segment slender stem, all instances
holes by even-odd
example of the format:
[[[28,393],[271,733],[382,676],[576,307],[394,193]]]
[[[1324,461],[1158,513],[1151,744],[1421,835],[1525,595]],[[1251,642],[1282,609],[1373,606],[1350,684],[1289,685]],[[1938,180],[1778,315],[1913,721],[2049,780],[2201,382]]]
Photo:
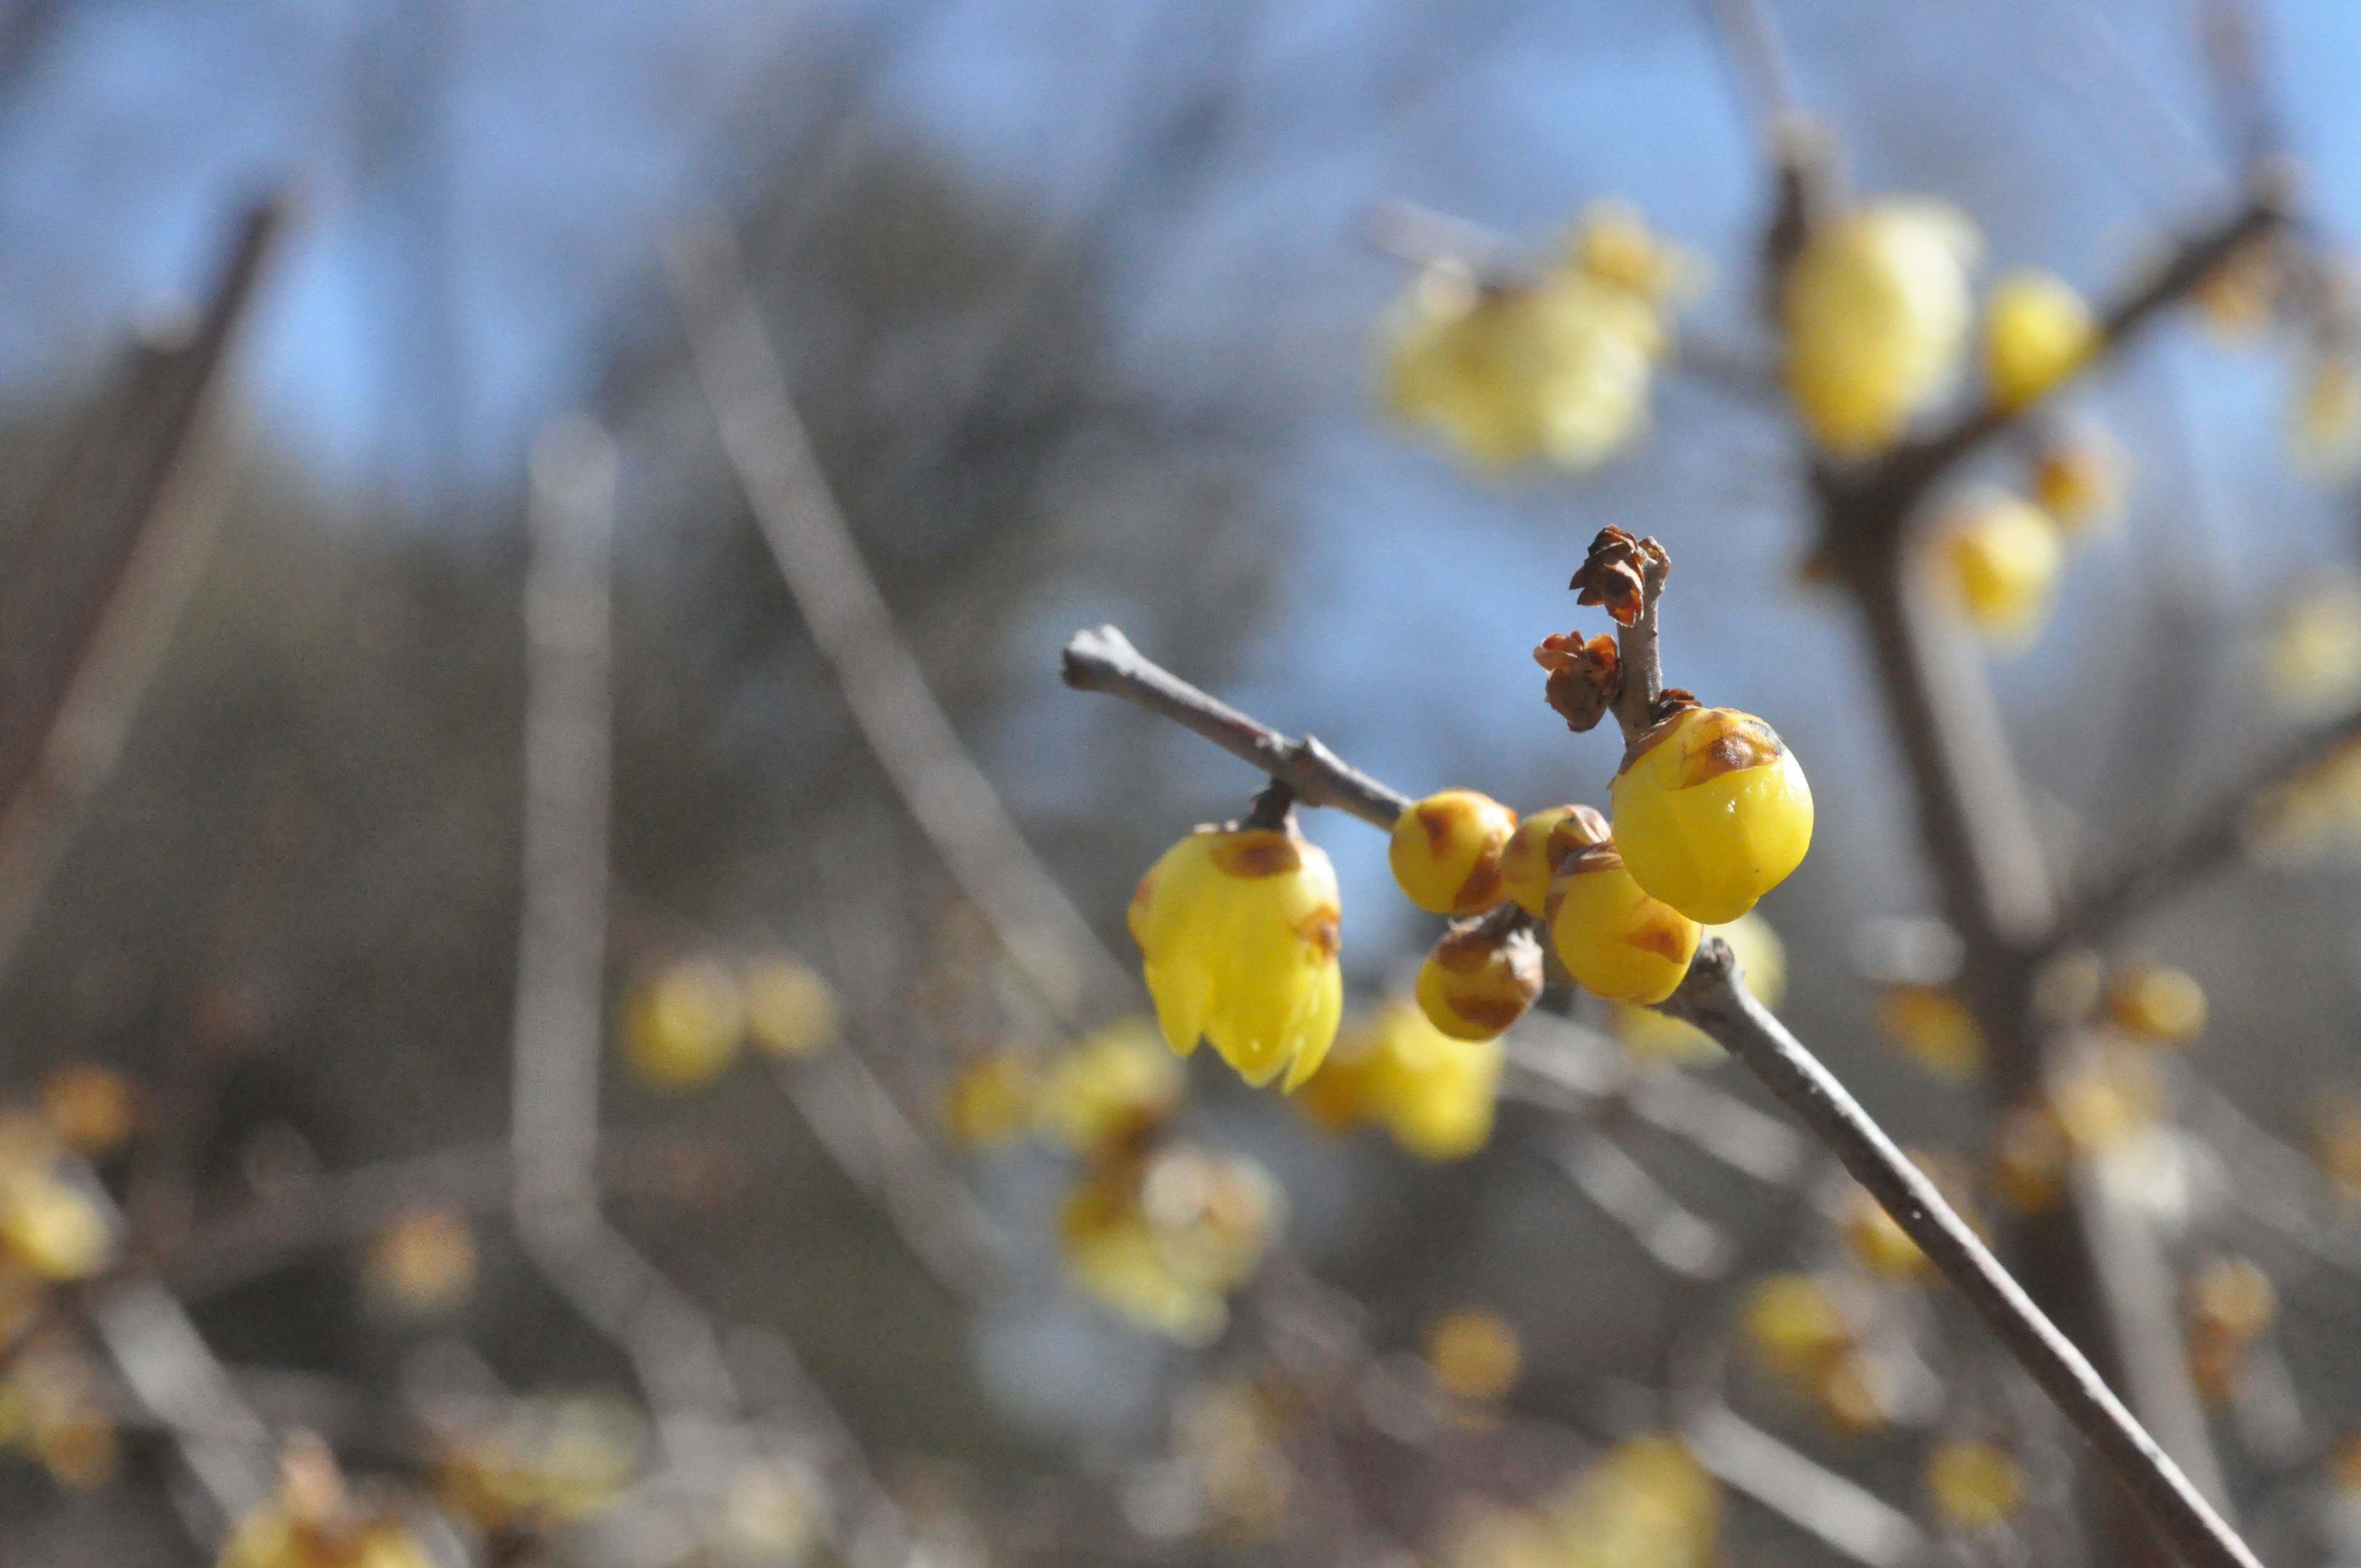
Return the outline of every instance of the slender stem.
[[[1693,1024],[1743,1061],[1844,1165],[1920,1247],[2125,1483],[2147,1514],[2194,1568],[2260,1568],[2257,1560],[1961,1219],[1835,1077],[1746,992],[1726,944],[1710,938],[1664,1011]],[[1254,765],[1287,778],[1305,804],[1334,804],[1377,826],[1389,828],[1407,800],[1308,741],[1294,741],[1217,701],[1144,658],[1112,627],[1079,633],[1066,651],[1067,684],[1125,697],[1173,718]]]

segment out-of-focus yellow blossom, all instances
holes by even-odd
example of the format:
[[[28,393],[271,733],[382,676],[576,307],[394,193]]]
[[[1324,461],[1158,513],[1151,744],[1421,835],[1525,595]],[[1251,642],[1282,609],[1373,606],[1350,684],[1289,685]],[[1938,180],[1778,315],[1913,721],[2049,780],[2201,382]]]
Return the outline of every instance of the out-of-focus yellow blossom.
[[[1878,1022],[1889,1045],[1944,1081],[1955,1084],[1971,1082],[1982,1071],[1985,1056],[1982,1030],[1958,993],[1949,987],[1908,982],[1886,986],[1877,1001]]]
[[[2004,1449],[1982,1440],[1958,1439],[1938,1444],[1928,1458],[1925,1482],[1938,1515],[1949,1526],[1969,1531],[1987,1531],[2010,1519],[2023,1500],[2024,1478],[2020,1466]]]
[[[1806,1383],[1818,1376],[1830,1363],[1844,1354],[1854,1342],[1850,1324],[1825,1282],[1806,1273],[1766,1276],[1750,1290],[1741,1317],[1740,1332],[1750,1354],[1765,1371],[1790,1380]]]
[[[35,1272],[51,1280],[81,1279],[97,1272],[114,1257],[116,1241],[113,1220],[93,1179],[64,1147],[46,1122],[25,1113],[0,1114],[0,1246]]]
[[[1570,974],[1585,989],[1609,1001],[1652,1005],[1670,996],[1685,978],[1701,937],[1697,922],[1642,891],[1613,841],[1587,849],[1569,861],[1553,886],[1547,912],[1553,946]]]
[[[1505,1058],[1505,1046],[1500,1040],[1464,1041],[1443,1035],[1418,1007],[1389,1000],[1345,1033],[1329,1060],[1304,1089],[1300,1103],[1316,1121],[1339,1131],[1361,1125],[1381,1125],[1404,1149],[1429,1160],[1453,1160],[1469,1156],[1488,1144],[1493,1128],[1497,1091]]]
[[[2285,606],[2263,652],[2263,683],[2275,708],[2291,718],[2323,718],[2348,712],[2361,703],[2361,580],[2348,574],[2329,573],[2325,581],[2315,581]]]
[[[2348,856],[2361,850],[2361,742],[2342,745],[2289,782],[2257,800],[2242,827],[2242,842],[2250,853],[2274,863],[2301,866],[2332,855]]]
[[[1391,830],[1388,859],[1398,884],[1412,904],[1430,913],[1455,916],[1477,915],[1499,904],[1507,894],[1503,872],[1503,854],[1519,825],[1515,812],[1475,790],[1453,789],[1433,794],[1405,809]]]
[[[1545,915],[1549,886],[1565,861],[1581,850],[1611,838],[1611,830],[1604,816],[1586,805],[1565,805],[1532,814],[1521,820],[1501,853],[1500,869],[1509,894],[1523,910],[1538,917]]]
[[[1457,924],[1440,938],[1422,966],[1414,991],[1416,1003],[1439,1031],[1467,1042],[1499,1037],[1529,1009],[1543,989],[1544,967],[1540,944],[1527,927],[1481,919]]]
[[[994,1147],[1010,1142],[1025,1131],[1033,1115],[1033,1069],[1025,1056],[1014,1050],[995,1049],[972,1058],[959,1069],[948,1087],[943,1112],[946,1127],[956,1143],[966,1148]],[[1171,1060],[1158,1040],[1149,1039],[1162,1061]]]
[[[2267,242],[2256,242],[2237,249],[2196,287],[2193,294],[2202,319],[2217,335],[2229,339],[2250,338],[2268,323],[2286,274],[2277,247]]]
[[[691,957],[667,964],[639,989],[627,1004],[623,1040],[627,1063],[642,1081],[666,1091],[686,1091],[712,1080],[731,1064],[744,1041],[747,1026],[746,995],[736,973],[727,965],[709,959]]]
[[[2194,1383],[2208,1403],[2221,1407],[2231,1400],[2253,1344],[2267,1332],[2278,1314],[2278,1295],[2268,1275],[2245,1257],[2224,1256],[2210,1260],[2191,1280],[2186,1296],[2189,1354]]]
[[[731,1472],[716,1501],[711,1540],[723,1565],[798,1564],[811,1556],[829,1530],[830,1508],[825,1486],[807,1465],[787,1458],[767,1457],[743,1462]]]
[[[2005,647],[2019,648],[2032,642],[2048,620],[2063,565],[2063,547],[2059,529],[2048,516],[2031,502],[1995,489],[1979,489],[1949,508],[1941,522],[1941,557],[1953,600],[1979,634]]]
[[[474,1287],[478,1253],[471,1229],[463,1215],[447,1208],[418,1207],[401,1214],[368,1247],[364,1265],[365,1288],[371,1300],[396,1312],[427,1315],[446,1312],[463,1303]]]
[[[1522,1350],[1516,1331],[1498,1314],[1481,1308],[1463,1308],[1440,1316],[1427,1326],[1424,1353],[1439,1384],[1456,1398],[1482,1401],[1499,1398],[1514,1386],[1523,1368]]]
[[[1896,1400],[1894,1380],[1884,1365],[1855,1346],[1824,1367],[1807,1391],[1821,1414],[1845,1433],[1858,1435],[1881,1431],[1891,1419]]]
[[[633,1407],[604,1396],[538,1396],[519,1401],[497,1422],[446,1442],[437,1465],[438,1493],[445,1502],[488,1531],[514,1527],[543,1529],[586,1519],[602,1510],[640,1471],[645,1437],[642,1422]]]
[[[2109,983],[2108,1020],[2115,1028],[2136,1040],[2185,1045],[2196,1039],[2204,1031],[2208,1010],[2206,997],[2200,984],[2185,971],[2169,966],[2141,965],[2120,970]]]
[[[757,1046],[774,1056],[795,1058],[808,1055],[834,1042],[841,1030],[841,1010],[836,992],[824,977],[791,955],[760,959],[747,968],[743,980],[743,1003],[746,1030]]]
[[[2347,1205],[2361,1209],[2361,1098],[2349,1091],[2338,1091],[2321,1098],[2316,1106],[2312,1149],[2316,1164]],[[0,1331],[0,1343],[4,1343],[7,1335]]]
[[[1991,1185],[1997,1199],[2017,1214],[2047,1212],[2061,1200],[2072,1147],[2056,1113],[2047,1104],[2014,1107],[2002,1115],[1994,1133],[1991,1164]]]
[[[2139,1054],[2114,1050],[2094,1062],[2077,1068],[2052,1086],[2048,1099],[2059,1125],[2074,1153],[2088,1157],[2121,1148],[2157,1124],[2163,1110],[2163,1088],[2151,1065]]]
[[[2098,345],[2097,328],[2089,308],[2079,293],[2054,275],[2035,269],[2010,272],[1996,282],[1987,306],[1983,343],[1987,380],[1995,403],[2013,412],[2030,406],[2082,367]]]
[[[1134,1323],[1184,1343],[1203,1345],[1218,1335],[1227,1321],[1226,1294],[1253,1275],[1277,1232],[1281,1208],[1279,1190],[1268,1175],[1249,1161],[1174,1145],[1142,1165],[1126,1161],[1092,1173],[1070,1194],[1060,1220],[1061,1243],[1070,1275],[1082,1289]]]
[[[1180,1098],[1184,1084],[1180,1065],[1158,1039],[1154,1026],[1143,1019],[1125,1019],[1096,1032],[1060,1056],[1048,1069],[1032,1096],[1031,1113],[1036,1134],[1068,1149],[1085,1154],[1120,1148],[1168,1117]]]
[[[1386,356],[1386,394],[1397,412],[1440,433],[1464,457],[1481,467],[1497,467],[1542,459],[1576,470],[1592,468],[1645,430],[1653,369],[1670,344],[1664,309],[1693,268],[1682,254],[1655,238],[1629,209],[1600,207],[1569,240],[1560,259],[1532,282],[1482,281],[1456,264],[1430,268],[1389,315]]]
[[[2293,459],[2302,472],[2320,483],[2337,483],[2350,477],[2361,465],[2361,367],[2344,353],[2323,352],[2307,368],[2290,420],[2290,444]]]
[[[1325,852],[1303,840],[1290,814],[1282,828],[1201,828],[1166,852],[1142,880],[1129,907],[1128,925],[1145,957],[1145,976],[1167,1044],[1185,1057],[1203,1036],[1248,1083],[1260,1087],[1283,1073],[1290,1091],[1312,1075],[1333,1042],[1343,1007],[1339,963],[1340,901],[1333,866]]]
[[[1450,1568],[1704,1568],[1712,1559],[1720,1519],[1719,1487],[1678,1439],[1656,1434],[1620,1443],[1541,1509],[1485,1503],[1460,1517],[1448,1534],[1443,1557]]]
[[[43,1083],[42,1113],[54,1132],[72,1150],[90,1158],[111,1154],[126,1141],[135,1126],[136,1113],[131,1086],[124,1075],[93,1064],[79,1063],[59,1068]]]
[[[1786,972],[1785,951],[1773,927],[1757,912],[1750,912],[1730,923],[1703,927],[1702,937],[1719,937],[1729,945],[1745,986],[1765,1007],[1775,1011],[1784,1000]],[[1617,1033],[1626,1046],[1639,1055],[1665,1061],[1685,1062],[1708,1059],[1721,1054],[1721,1047],[1694,1025],[1649,1008],[1618,1004],[1615,1012]]]
[[[272,1498],[238,1523],[218,1558],[220,1568],[435,1568],[435,1562],[392,1507],[381,1500],[357,1500],[345,1486],[333,1456],[318,1440],[302,1433],[289,1442],[282,1457],[280,1485]]]
[[[2126,483],[2127,460],[2120,445],[2097,427],[2080,422],[2044,442],[2033,464],[2030,498],[2069,540],[2080,540],[2102,533],[2121,516]]]
[[[1209,1510],[1233,1531],[1249,1541],[1268,1540],[1284,1524],[1298,1479],[1283,1443],[1283,1414],[1265,1390],[1244,1379],[1225,1377],[1193,1384],[1175,1400],[1172,1420],[1172,1453],[1196,1478]]]
[[[1810,845],[1815,813],[1809,785],[1793,753],[1763,719],[1731,708],[1686,707],[1661,721],[1631,749],[1610,786],[1615,846],[1637,886],[1695,923],[1720,925],[1735,921],[1800,864]]]
[[[1973,313],[1968,278],[1981,247],[1971,224],[1948,203],[1898,197],[1862,205],[1818,227],[1797,257],[1784,280],[1782,310],[1786,335],[1786,382],[1804,424],[1825,449],[1842,456],[1864,456],[1894,444],[1914,415],[1941,392],[1954,374]]]
[[[93,1490],[115,1479],[119,1459],[118,1439],[113,1424],[100,1401],[87,1356],[62,1341],[45,1339],[27,1344],[0,1369],[0,1449],[18,1450],[44,1467],[60,1485],[77,1490]]]

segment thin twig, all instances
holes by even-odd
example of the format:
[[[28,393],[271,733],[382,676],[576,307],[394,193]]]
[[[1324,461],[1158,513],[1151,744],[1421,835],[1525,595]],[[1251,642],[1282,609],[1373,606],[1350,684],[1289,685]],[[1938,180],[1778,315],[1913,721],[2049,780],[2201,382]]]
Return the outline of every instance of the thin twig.
[[[1709,938],[1663,1012],[1691,1023],[1742,1060],[1840,1161],[1919,1246],[2103,1458],[2193,1568],[2260,1568],[2255,1556],[1938,1191],[1826,1068],[1745,990],[1727,944]],[[1256,766],[1283,737],[1206,696],[1131,651],[1126,677],[1091,687],[1144,701],[1159,711],[1192,707],[1202,719],[1189,725]],[[1324,765],[1302,750],[1291,753],[1308,783],[1338,801],[1368,803],[1370,791],[1393,794],[1326,754]],[[1067,649],[1070,668],[1079,644],[1104,645],[1104,633],[1083,632]],[[1395,814],[1369,808],[1353,813],[1389,828]]]
[[[881,764],[956,882],[1035,988],[1070,1023],[1085,1019],[1087,997],[1107,1005],[1133,995],[1134,981],[1035,855],[986,776],[970,756],[899,632],[813,452],[754,296],[728,233],[717,226],[674,245],[669,258],[697,379],[755,519],[815,642],[833,669],[853,716]]]

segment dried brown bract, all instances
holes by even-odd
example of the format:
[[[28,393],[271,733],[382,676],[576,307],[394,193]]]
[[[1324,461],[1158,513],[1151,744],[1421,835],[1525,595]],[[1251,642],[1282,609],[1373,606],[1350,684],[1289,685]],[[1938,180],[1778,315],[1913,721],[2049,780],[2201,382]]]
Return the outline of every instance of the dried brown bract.
[[[1578,633],[1551,634],[1534,651],[1535,661],[1549,672],[1545,698],[1575,731],[1587,731],[1595,727],[1618,701],[1621,687],[1620,656],[1613,640],[1603,633],[1586,641]]]
[[[1594,539],[1584,565],[1572,577],[1569,587],[1578,592],[1578,604],[1603,606],[1618,624],[1629,627],[1638,620],[1653,590],[1660,587],[1670,568],[1669,554],[1653,539],[1638,539],[1620,528],[1609,527]]]

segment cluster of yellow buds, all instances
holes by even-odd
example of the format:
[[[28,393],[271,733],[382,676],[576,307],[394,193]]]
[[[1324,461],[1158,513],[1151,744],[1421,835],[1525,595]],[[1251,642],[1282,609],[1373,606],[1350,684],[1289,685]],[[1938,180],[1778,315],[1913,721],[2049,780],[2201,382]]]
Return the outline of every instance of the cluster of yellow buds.
[[[1385,380],[1388,400],[1399,414],[1434,431],[1467,461],[1488,469],[1543,459],[1577,471],[1594,466],[1645,430],[1653,373],[1671,345],[1667,313],[1696,268],[1681,252],[1659,239],[1628,206],[1606,203],[1592,208],[1561,248],[1532,279],[1485,278],[1460,261],[1428,267],[1392,313],[1386,332]]]
[[[1713,1561],[1722,1517],[1719,1486],[1678,1437],[1653,1433],[1620,1442],[1538,1508],[1488,1504],[1455,1521],[1443,1556],[1451,1568],[1563,1568],[1569,1563],[1594,1568],[1704,1568]]]
[[[1297,1098],[1300,1106],[1312,1120],[1336,1132],[1370,1124],[1382,1127],[1401,1147],[1425,1159],[1440,1161],[1464,1158],[1486,1146],[1493,1129],[1497,1090],[1505,1060],[1505,1047],[1499,1040],[1465,1041],[1444,1035],[1419,1007],[1389,1000],[1345,1032],[1334,1052]]]
[[[1279,1226],[1284,1205],[1277,1183],[1254,1162],[1170,1142],[1143,1157],[1114,1160],[1093,1169],[1069,1195],[1060,1220],[1060,1243],[1071,1277],[1086,1292],[1133,1322],[1186,1344],[1203,1345],[1217,1337],[1227,1323],[1227,1294],[1254,1275]]]
[[[1951,1528],[1971,1532],[1989,1531],[2006,1522],[2020,1508],[2026,1489],[2022,1466],[2004,1449],[1983,1439],[1963,1438],[1940,1442],[1930,1453],[1925,1473],[1926,1488],[1937,1517]]]
[[[357,1494],[346,1486],[331,1452],[315,1437],[300,1433],[289,1441],[281,1455],[280,1485],[272,1497],[239,1522],[219,1554],[219,1568],[434,1568],[435,1558],[422,1545],[393,1498],[374,1493]]]
[[[1787,386],[1803,423],[1824,448],[1841,457],[1867,456],[1893,444],[1953,379],[1973,312],[1968,275],[1982,248],[1971,224],[1952,206],[1927,199],[1895,198],[1862,204],[1817,226],[1786,272],[1780,303],[1785,337]]]
[[[730,1066],[749,1041],[765,1053],[786,1059],[808,1055],[834,1042],[841,1028],[841,1010],[835,992],[815,970],[791,955],[774,954],[749,959],[698,956],[675,959],[651,974],[628,999],[622,1029],[625,1060],[637,1077],[653,1087],[671,1092],[693,1089],[712,1081]]]
[[[1167,1043],[1184,1057],[1203,1038],[1251,1084],[1263,1085],[1284,1073],[1284,1087],[1292,1090],[1312,1076],[1328,1052],[1341,1018],[1340,902],[1334,868],[1325,852],[1303,839],[1290,810],[1271,827],[1254,822],[1201,828],[1169,850],[1141,880],[1129,906],[1127,923],[1145,957],[1145,975]]]
[[[437,1496],[455,1515],[469,1520],[484,1533],[535,1536],[593,1517],[606,1508],[642,1472],[646,1441],[643,1420],[633,1407],[619,1399],[595,1395],[533,1396],[514,1402],[496,1417],[443,1436],[435,1464]]]
[[[2201,1396],[2215,1406],[2230,1403],[2253,1347],[2268,1331],[2278,1313],[2278,1294],[2268,1275],[2249,1260],[2233,1255],[2211,1259],[2191,1278],[2184,1296],[2191,1373]]]

